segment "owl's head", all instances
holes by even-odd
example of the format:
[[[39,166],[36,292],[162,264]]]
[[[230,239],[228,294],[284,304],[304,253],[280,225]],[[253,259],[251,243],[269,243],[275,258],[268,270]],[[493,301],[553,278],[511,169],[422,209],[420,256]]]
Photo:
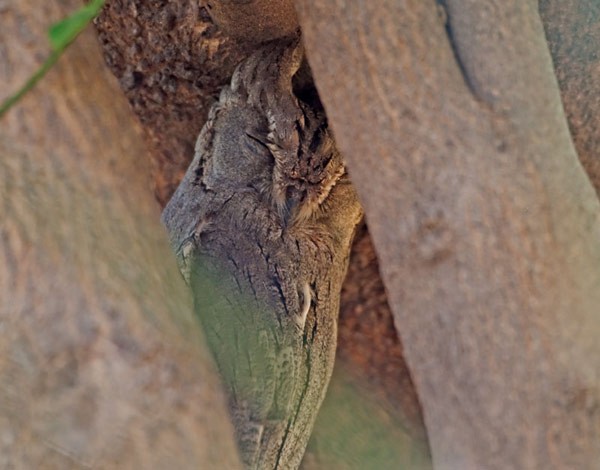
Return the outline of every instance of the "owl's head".
[[[239,66],[233,75],[231,85],[222,91],[219,102],[212,112],[215,141],[211,144],[220,151],[213,153],[212,170],[233,182],[236,186],[256,190],[266,203],[273,205],[279,215],[282,226],[287,227],[310,219],[325,200],[333,187],[345,173],[344,163],[335,145],[321,104],[313,86],[302,84],[307,67],[302,46],[297,36],[286,42],[278,41],[261,49]]]

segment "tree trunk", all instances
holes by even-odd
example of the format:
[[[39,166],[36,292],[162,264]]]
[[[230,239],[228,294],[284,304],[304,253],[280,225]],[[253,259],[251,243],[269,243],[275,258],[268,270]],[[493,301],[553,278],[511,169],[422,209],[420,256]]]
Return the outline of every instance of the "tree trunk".
[[[0,468],[236,468],[240,465],[219,382],[191,308],[188,295],[170,252],[149,187],[144,156],[147,152],[114,79],[107,74],[94,36],[89,32],[80,37],[55,68],[22,102],[2,119],[0,130],[0,289],[0,335]],[[77,2],[49,2],[13,1],[0,8],[0,72],[3,96],[21,85],[48,52],[44,48],[46,27],[81,5]]]
[[[297,2],[309,60],[332,126],[362,200],[380,260],[389,299],[421,401],[436,468],[591,468],[600,458],[598,400],[598,298],[600,294],[598,201],[578,162],[564,118],[536,2],[445,1],[445,10],[433,1],[401,2],[383,0],[368,2]]]

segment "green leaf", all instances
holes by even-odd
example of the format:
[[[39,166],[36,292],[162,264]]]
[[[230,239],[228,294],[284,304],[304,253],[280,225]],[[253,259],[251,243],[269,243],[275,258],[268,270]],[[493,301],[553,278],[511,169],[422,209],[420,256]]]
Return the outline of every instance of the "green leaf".
[[[40,79],[46,74],[57,61],[65,49],[77,36],[95,17],[100,12],[105,0],[91,0],[88,4],[78,10],[69,17],[54,24],[49,28],[48,33],[50,44],[52,49],[52,53],[40,67],[27,81],[20,89],[0,104],[0,118],[31,89],[35,86]]]
[[[75,39],[75,38],[95,17],[98,14],[104,3],[104,0],[92,0],[90,3],[82,7],[70,16],[50,26],[48,33],[50,44],[54,51],[62,50]]]

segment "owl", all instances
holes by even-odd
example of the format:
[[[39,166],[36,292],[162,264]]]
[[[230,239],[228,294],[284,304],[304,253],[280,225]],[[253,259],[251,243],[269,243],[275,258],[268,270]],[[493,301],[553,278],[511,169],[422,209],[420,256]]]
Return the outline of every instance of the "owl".
[[[336,325],[342,281],[344,277],[354,230],[361,216],[361,208],[327,124],[326,117],[310,78],[298,36],[263,44],[235,70],[229,85],[224,87],[197,141],[195,158],[162,215],[184,276],[192,288],[196,312],[204,327],[208,344],[223,379],[242,459],[248,468],[293,468],[298,467],[332,370],[336,346]]]

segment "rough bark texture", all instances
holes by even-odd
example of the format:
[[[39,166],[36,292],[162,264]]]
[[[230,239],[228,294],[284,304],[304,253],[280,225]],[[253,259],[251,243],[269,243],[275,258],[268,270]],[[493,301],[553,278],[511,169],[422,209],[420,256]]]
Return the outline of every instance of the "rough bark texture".
[[[0,362],[0,467],[57,469],[78,468],[237,468],[239,462],[222,392],[199,327],[194,320],[187,293],[169,249],[151,193],[143,159],[147,151],[114,79],[107,72],[91,30],[80,38],[39,86],[1,120],[0,132]],[[78,2],[54,2],[8,1],[0,6],[0,100],[21,85],[46,56],[46,27],[79,7]]]
[[[329,132],[321,106],[309,90],[292,88],[292,79],[299,70],[304,55],[298,36],[266,43],[240,65],[212,110],[199,138],[194,159],[183,180],[162,214],[184,273],[193,289],[196,306],[228,392],[230,407],[244,463],[250,468],[298,468],[333,369],[341,285],[346,271],[352,237],[363,212],[346,175],[343,162]]]
[[[210,107],[218,96],[220,89],[229,81],[235,67],[252,49],[252,43],[236,42],[219,32],[213,23],[207,10],[196,2],[154,0],[125,2],[117,0],[108,0],[96,23],[106,62],[117,78],[142,126],[151,148],[150,159],[158,201],[164,206],[179,183],[194,153],[194,142],[205,121]]]
[[[445,13],[434,1],[377,1],[365,2],[299,1],[300,18],[310,63],[332,127],[358,189],[377,248],[390,301],[421,402],[436,468],[591,468],[600,461],[598,392],[600,320],[597,307],[600,294],[599,203],[581,168],[569,136],[535,1],[447,1]]]
[[[293,0],[201,0],[218,28],[228,36],[245,42],[257,44],[274,39],[289,36],[297,30],[298,22]]]

